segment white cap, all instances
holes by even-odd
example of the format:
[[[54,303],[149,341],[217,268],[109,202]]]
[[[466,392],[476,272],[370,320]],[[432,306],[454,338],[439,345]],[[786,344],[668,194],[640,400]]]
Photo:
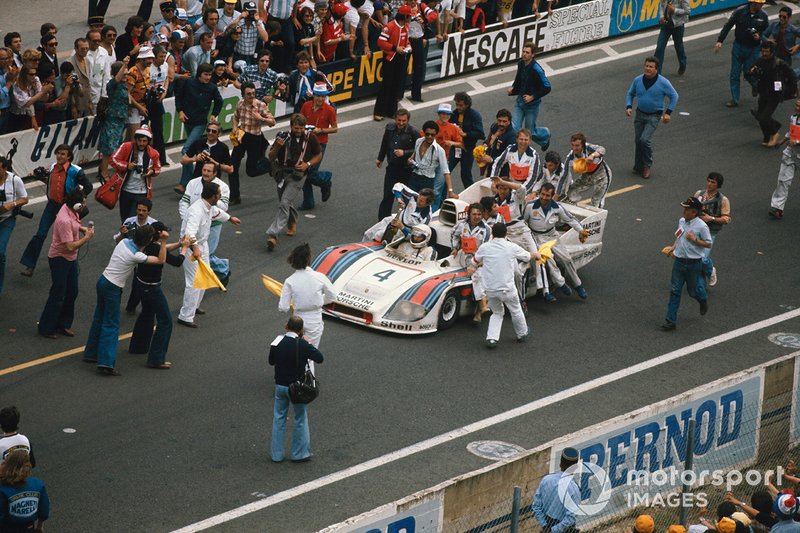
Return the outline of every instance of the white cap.
[[[142,46],[139,51],[137,58],[138,59],[154,58],[155,57],[153,51],[154,50],[150,47]]]
[[[144,136],[150,139],[152,139],[152,134],[149,127],[146,125],[142,125],[136,131],[135,130],[134,137],[139,136]]]
[[[452,114],[452,107],[450,103],[440,103],[437,110],[437,113],[443,113]]]
[[[188,20],[188,16],[186,10],[183,8],[177,8],[175,13],[176,17],[177,18],[181,20]]]

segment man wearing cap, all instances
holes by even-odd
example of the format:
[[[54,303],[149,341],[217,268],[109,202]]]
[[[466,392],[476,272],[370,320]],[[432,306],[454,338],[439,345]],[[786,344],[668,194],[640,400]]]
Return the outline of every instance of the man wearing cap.
[[[251,82],[255,88],[256,92],[256,98],[268,105],[273,99],[273,95],[276,89],[276,84],[278,77],[278,73],[269,67],[272,59],[272,53],[267,49],[262,49],[258,51],[257,65],[246,65],[240,76],[234,84],[237,88],[241,88],[241,84],[245,82]]]
[[[770,529],[770,533],[796,533],[800,532],[800,523],[794,521],[794,517],[800,510],[800,505],[795,495],[781,493],[776,497],[774,505],[774,509],[778,522]]]
[[[447,157],[448,167],[451,166],[451,153],[454,149],[463,150],[464,148],[463,139],[457,125],[449,121],[452,114],[452,107],[450,103],[441,103],[437,109],[437,119],[436,123],[439,129],[435,139],[437,144],[443,148]],[[434,184],[434,189],[436,193],[436,199],[432,208],[434,211],[438,210],[444,198],[447,198],[447,189],[442,168],[437,166]],[[424,135],[423,131],[420,135]]]
[[[187,68],[190,72],[192,76],[196,76],[199,65],[204,63],[211,64],[212,50],[212,46],[214,39],[212,33],[203,33],[200,37],[197,45],[191,47],[184,53],[183,60]]]
[[[224,0],[223,6],[217,10],[219,17],[217,29],[221,32],[225,32],[227,28],[235,24],[237,24],[241,13],[235,9],[238,0]]]
[[[138,53],[136,62],[134,66],[128,69],[126,76],[126,83],[129,95],[129,114],[127,122],[129,134],[127,138],[131,138],[133,134],[143,123],[147,121],[148,113],[145,100],[145,96],[150,85],[150,68],[155,57],[151,47],[142,46]]]
[[[375,102],[373,113],[373,119],[379,121],[386,117],[393,117],[397,110],[398,102],[404,92],[407,60],[411,52],[408,34],[408,22],[412,13],[411,9],[407,4],[403,4],[398,10],[394,19],[385,25],[377,42],[378,46],[383,52],[382,77],[382,83]]]
[[[784,212],[785,205],[788,199],[788,192],[794,178],[796,170],[800,164],[800,99],[797,99],[794,104],[794,114],[790,117],[789,124],[789,130],[786,134],[788,142],[782,153],[781,163],[778,175],[776,188],[775,188],[771,197],[771,204],[767,214],[774,220],[782,220]]]
[[[162,17],[160,21],[155,24],[154,29],[156,32],[164,34],[168,37],[175,29],[175,12],[177,8],[177,4],[172,0],[168,0],[160,3],[159,5]]]
[[[612,178],[612,172],[605,160],[605,147],[589,143],[583,133],[577,132],[571,136],[570,141],[571,151],[564,160],[565,180],[563,194],[566,194],[570,202],[576,203],[583,198],[583,193],[588,191],[591,199],[591,205],[603,209],[605,197],[609,189]]]
[[[145,125],[136,130],[134,134],[134,140],[123,143],[111,156],[110,164],[122,178],[123,184],[119,199],[120,218],[121,222],[136,214],[136,206],[139,199],[143,198],[152,199],[152,178],[160,173],[161,167],[158,152],[150,145],[152,134],[149,128]]]
[[[242,99],[238,103],[232,119],[232,137],[236,136],[239,130],[244,132],[237,146],[234,147],[232,158],[233,170],[229,176],[231,188],[231,203],[236,204],[241,203],[239,183],[239,172],[242,160],[246,153],[247,159],[246,172],[251,178],[267,171],[264,165],[264,154],[269,145],[261,130],[263,126],[274,126],[276,122],[273,116],[264,102],[256,98],[256,90],[252,82],[243,82],[241,86]]]
[[[536,123],[540,109],[542,98],[551,92],[551,85],[542,68],[535,60],[535,46],[533,42],[527,40],[522,47],[521,58],[518,63],[516,76],[512,85],[507,91],[509,96],[516,96],[515,105],[512,112],[512,126],[515,131],[525,126],[532,132],[532,140],[541,146],[542,150],[546,151],[550,144],[550,130],[545,127],[537,127]]]
[[[300,112],[306,119],[308,127],[313,126],[313,132],[316,136],[322,151],[322,157],[324,158],[329,135],[337,133],[338,129],[336,111],[327,101],[327,96],[331,93],[326,83],[316,83],[312,89],[313,99],[304,103]],[[322,200],[324,203],[330,198],[332,185],[331,180],[333,174],[329,171],[320,171],[321,160],[309,170],[308,177],[303,187],[303,203],[299,210],[312,209],[315,204],[313,189],[313,184],[321,188]]]
[[[255,1],[246,1],[242,4],[243,10],[237,19],[237,24],[242,30],[242,34],[234,48],[234,61],[244,60],[249,64],[253,64],[255,60],[254,54],[258,48],[259,39],[263,42],[269,42],[269,36],[258,14]]]
[[[677,314],[680,303],[683,285],[686,284],[689,295],[698,300],[700,307],[700,314],[705,315],[708,309],[702,262],[705,250],[712,247],[712,240],[708,226],[698,217],[703,207],[701,201],[694,197],[690,197],[681,204],[684,216],[678,221],[678,228],[675,232],[676,239],[673,244],[662,249],[662,253],[674,258],[671,280],[671,289],[665,322],[661,327],[665,330],[672,330],[676,329]]]
[[[560,460],[560,472],[548,474],[541,481],[533,498],[532,510],[537,522],[541,526],[544,533],[577,533],[579,529],[575,528],[575,515],[564,503],[563,499],[570,498],[574,508],[580,505],[582,499],[580,490],[572,474],[566,473],[567,470],[576,465],[579,459],[578,451],[572,447],[563,449]],[[559,486],[563,485],[562,478],[569,478],[565,486],[566,490],[559,491]],[[559,496],[563,493],[563,498]]]
[[[529,262],[540,258],[538,252],[526,250],[506,239],[507,232],[505,223],[497,223],[492,228],[492,240],[481,245],[475,254],[467,271],[470,276],[474,274],[477,268],[482,265],[481,284],[488,299],[488,305],[492,313],[489,322],[486,338],[486,346],[490,349],[497,348],[506,306],[511,316],[517,342],[526,342],[529,331],[522,308],[515,281],[516,273],[518,269],[518,262]]]
[[[731,100],[726,103],[726,107],[735,107],[739,105],[740,93],[740,77],[744,72],[745,78],[752,87],[754,97],[757,89],[754,79],[750,78],[747,74],[759,55],[759,45],[762,39],[762,35],[769,23],[768,15],[761,9],[766,0],[751,0],[745,5],[741,6],[734,10],[718,35],[715,45],[715,53],[719,52],[726,37],[735,25],[735,39],[732,49],[730,74],[729,78],[731,95]]]
[[[723,226],[729,224],[731,220],[731,209],[729,199],[718,190],[723,186],[724,178],[719,172],[710,172],[706,180],[706,189],[696,191],[694,196],[699,199],[703,206],[699,218],[708,225],[711,235],[711,240],[713,244]],[[717,282],[717,272],[710,257],[711,248],[707,248],[704,253],[703,262],[703,272],[708,282],[708,286],[713,287]]]
[[[631,117],[633,113],[633,99],[637,100],[636,116],[634,120],[635,140],[635,159],[633,171],[646,179],[650,178],[653,159],[652,137],[660,121],[668,124],[678,100],[678,94],[668,80],[658,73],[658,60],[654,57],[647,57],[644,63],[644,73],[634,79],[626,95],[626,116]],[[664,103],[665,99],[669,100],[665,109]]]

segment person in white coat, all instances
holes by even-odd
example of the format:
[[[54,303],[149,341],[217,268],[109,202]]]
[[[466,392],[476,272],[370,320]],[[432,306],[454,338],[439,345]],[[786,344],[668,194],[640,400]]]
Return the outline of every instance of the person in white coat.
[[[288,258],[288,262],[296,272],[285,280],[278,305],[279,311],[296,315],[303,319],[305,336],[310,344],[318,349],[324,329],[322,317],[322,307],[336,300],[336,292],[330,280],[324,274],[317,272],[310,268],[311,260],[311,252],[308,243],[295,247]],[[311,366],[313,372],[313,362],[309,361]]]
[[[492,314],[489,321],[486,342],[488,348],[492,349],[497,347],[506,306],[509,310],[518,342],[525,342],[529,332],[515,284],[515,275],[518,261],[529,262],[540,258],[539,252],[530,252],[506,239],[506,223],[497,223],[492,228],[492,240],[481,245],[474,256],[473,265],[468,270],[471,276],[477,266],[483,266],[482,282]]]

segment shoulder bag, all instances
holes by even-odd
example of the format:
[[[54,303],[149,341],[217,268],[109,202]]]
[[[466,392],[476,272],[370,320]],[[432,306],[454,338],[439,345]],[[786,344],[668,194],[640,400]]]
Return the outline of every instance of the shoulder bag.
[[[297,404],[307,404],[312,402],[319,394],[319,383],[307,364],[303,375],[298,379],[289,385],[289,394],[291,402]],[[299,361],[299,347],[300,339],[298,336],[296,344],[295,358],[296,368]]]

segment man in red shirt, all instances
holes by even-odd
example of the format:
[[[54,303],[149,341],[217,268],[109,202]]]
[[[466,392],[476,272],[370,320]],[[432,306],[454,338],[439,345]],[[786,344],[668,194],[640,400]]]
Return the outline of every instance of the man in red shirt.
[[[327,97],[330,91],[325,83],[316,83],[312,91],[313,99],[304,103],[301,109],[301,113],[307,120],[307,128],[312,130],[320,144],[323,159],[328,141],[328,135],[338,132],[336,112],[335,108],[327,102]],[[330,198],[332,185],[331,180],[333,174],[329,171],[320,171],[321,160],[310,168],[303,189],[303,202],[300,210],[312,209],[315,205],[313,185],[320,187],[322,195],[322,201],[325,202]]]
[[[55,340],[57,332],[68,337],[74,337],[74,332],[70,329],[74,318],[74,304],[78,294],[79,269],[77,259],[78,249],[89,241],[94,235],[93,226],[85,227],[81,226],[79,215],[83,207],[84,197],[81,189],[77,187],[67,193],[66,200],[55,217],[52,242],[47,255],[51,271],[52,283],[48,298],[38,324],[38,334]]]
[[[336,3],[329,11],[327,19],[323,22],[322,29],[322,34],[320,42],[320,51],[319,51],[321,62],[330,62],[334,60],[335,54],[339,44],[342,42],[349,40],[349,35],[344,35],[342,19],[347,12],[347,7],[341,3]]]
[[[375,104],[373,112],[373,119],[380,122],[385,117],[393,117],[397,110],[398,102],[404,91],[408,56],[411,51],[408,35],[408,22],[412,13],[410,7],[404,4],[398,10],[394,20],[385,25],[377,43],[379,47],[383,52],[382,81]]]

